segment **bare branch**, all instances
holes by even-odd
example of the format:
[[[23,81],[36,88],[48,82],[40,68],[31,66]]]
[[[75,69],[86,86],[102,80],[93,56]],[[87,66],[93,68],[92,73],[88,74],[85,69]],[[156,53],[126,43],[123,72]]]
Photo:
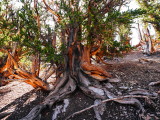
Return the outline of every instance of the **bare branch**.
[[[34,5],[35,11],[37,15],[36,17],[38,26],[38,29],[40,29],[40,18],[37,7],[37,0],[34,0]]]
[[[21,81],[30,80],[28,79],[2,79],[2,81],[8,82],[17,81]]]
[[[48,6],[45,0],[43,0],[44,3],[48,11],[50,12],[58,18],[57,22],[60,22],[61,20],[60,14],[59,16],[53,9],[52,9]]]
[[[98,104],[92,105],[86,108],[76,112],[66,118],[65,120],[69,120],[71,117],[75,117],[74,116],[86,111],[94,107],[96,107],[101,104],[104,103],[112,101],[121,100],[125,98],[141,98],[150,99],[146,96],[136,95],[127,95],[125,96],[120,97],[109,99],[107,99],[102,101]]]

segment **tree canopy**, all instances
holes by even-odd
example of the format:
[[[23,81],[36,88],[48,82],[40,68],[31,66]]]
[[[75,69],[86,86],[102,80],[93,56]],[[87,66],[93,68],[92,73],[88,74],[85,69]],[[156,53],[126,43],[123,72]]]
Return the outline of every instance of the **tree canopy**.
[[[160,1],[158,0],[147,1],[143,0],[137,0],[142,9],[146,11],[146,14],[143,15],[143,22],[147,24],[149,23],[153,25],[157,33],[157,38],[160,34],[160,23],[159,25],[160,19]]]

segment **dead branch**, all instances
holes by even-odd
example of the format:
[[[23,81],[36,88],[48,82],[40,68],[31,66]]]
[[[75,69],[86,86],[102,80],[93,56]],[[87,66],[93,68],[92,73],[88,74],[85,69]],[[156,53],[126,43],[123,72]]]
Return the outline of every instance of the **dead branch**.
[[[152,82],[148,85],[151,86],[152,86],[160,84],[160,81],[156,81],[158,82]]]
[[[8,82],[17,81],[21,81],[30,80],[28,79],[2,79],[2,81]]]
[[[56,21],[60,22],[61,20],[60,14],[59,16],[53,9],[52,9],[48,6],[45,0],[43,0],[44,3],[48,11],[50,12],[58,18],[58,20]]]
[[[99,55],[96,56],[103,64],[111,66],[113,65],[106,62],[103,60],[102,59]]]
[[[46,83],[41,80],[41,79],[36,76],[32,75],[34,74],[28,73],[28,72],[21,69],[21,67],[20,69],[18,63],[17,62],[11,54],[7,50],[1,49],[0,50],[1,51],[7,53],[8,57],[6,61],[6,64],[1,68],[0,69],[0,73],[2,73],[6,78],[13,79],[13,78],[16,79],[28,79],[23,81],[29,84],[36,88],[37,87],[39,87],[45,90],[48,90],[49,89]],[[10,81],[5,81],[7,82],[11,82],[12,80]]]
[[[125,98],[141,98],[150,99],[146,96],[136,95],[127,95],[125,96],[120,97],[109,99],[107,99],[102,101],[98,104],[94,105],[92,105],[86,108],[76,112],[66,118],[65,120],[69,120],[71,117],[75,117],[74,116],[84,112],[92,108],[96,107],[101,104],[104,103],[108,102],[113,101],[121,100]]]

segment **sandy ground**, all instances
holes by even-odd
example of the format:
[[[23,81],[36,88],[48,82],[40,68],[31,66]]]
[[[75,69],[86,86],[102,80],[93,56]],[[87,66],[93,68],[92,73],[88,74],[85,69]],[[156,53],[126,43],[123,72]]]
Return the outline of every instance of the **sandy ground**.
[[[149,91],[150,93],[154,93],[158,95],[153,101],[154,104],[148,104],[144,99],[140,99],[141,102],[145,110],[145,114],[142,115],[140,110],[136,107],[131,105],[125,105],[119,104],[115,102],[110,102],[106,103],[105,110],[103,114],[97,117],[93,109],[84,112],[71,118],[71,120],[92,120],[96,119],[101,120],[160,120],[160,94],[158,94],[160,87],[159,85],[155,86],[149,86],[149,82],[160,81],[160,53],[151,56],[147,56],[140,52],[135,51],[128,54],[122,58],[116,58],[111,61],[106,61],[114,65],[106,70],[111,73],[116,78],[120,79],[120,82],[116,83],[112,83],[110,84],[106,83],[109,90],[117,95],[127,95],[131,91],[137,89],[143,89]],[[33,89],[33,87],[25,83],[21,82],[12,82],[7,85],[0,88],[0,119],[5,120],[17,120],[23,117],[36,105],[40,104],[44,99],[48,93],[39,90]],[[79,90],[74,93],[63,102],[57,104],[50,110],[44,111],[41,120],[54,120],[55,118],[58,120],[64,120],[68,116],[75,112],[90,106],[94,104],[95,100],[92,99],[86,96]]]

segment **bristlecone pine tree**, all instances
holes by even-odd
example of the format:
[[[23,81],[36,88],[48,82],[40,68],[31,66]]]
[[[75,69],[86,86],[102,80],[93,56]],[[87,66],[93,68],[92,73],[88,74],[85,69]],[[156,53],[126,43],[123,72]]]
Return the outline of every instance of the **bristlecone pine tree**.
[[[147,1],[145,0],[137,0],[137,1],[141,8],[142,9],[146,11],[146,15],[145,13],[142,18],[143,18],[142,20],[144,24],[144,29],[147,29],[144,31],[146,31],[144,35],[144,39],[143,40],[141,35],[141,42],[145,42],[147,47],[147,50],[145,51],[149,51],[145,53],[149,54],[153,53],[157,52],[157,51],[160,47],[160,36],[159,38],[160,34],[160,1],[158,0]],[[151,25],[152,25],[154,29],[156,32],[156,38],[153,39],[148,28],[150,24]]]
[[[15,26],[11,28],[2,25],[3,30],[3,34],[7,34],[7,30],[10,32],[14,32],[14,29],[19,30],[11,37],[13,38],[17,37],[12,42],[14,41],[18,43],[18,45],[12,45],[12,49],[8,49],[4,47],[0,52],[6,53],[8,56],[3,66],[1,67],[0,72],[3,76],[7,77],[10,79],[21,79],[25,82],[30,84],[35,87],[40,87],[45,90],[51,91],[49,95],[44,102],[37,106],[33,108],[30,112],[26,117],[22,118],[22,120],[32,120],[39,116],[44,108],[52,107],[55,102],[60,101],[67,95],[75,91],[77,87],[82,90],[85,94],[93,98],[106,99],[110,96],[110,92],[106,88],[101,85],[101,81],[106,81],[113,76],[100,66],[91,63],[91,59],[94,55],[96,58],[96,60],[105,63],[101,58],[106,55],[111,56],[114,54],[119,54],[118,47],[130,49],[128,36],[130,32],[126,33],[121,32],[120,35],[123,42],[114,41],[115,36],[118,29],[125,28],[129,29],[131,23],[134,18],[143,13],[143,11],[139,10],[132,11],[120,12],[121,7],[129,1],[115,0],[58,0],[53,2],[52,7],[55,6],[53,10],[48,3],[44,0],[43,1],[45,8],[53,15],[55,23],[55,31],[54,36],[51,41],[45,41],[46,37],[42,34],[41,27],[41,17],[37,7],[38,5],[37,0],[34,0],[34,4],[35,12],[31,11],[26,2],[22,1],[24,4],[23,9],[15,14],[20,16],[13,19],[17,19],[9,22],[4,19],[5,23],[11,26],[11,22]],[[43,56],[50,58],[50,54],[56,51],[52,48],[55,48],[57,43],[56,38],[60,40],[61,46],[61,51],[57,51],[65,58],[62,63],[57,62],[53,63],[57,65],[64,65],[64,70],[59,76],[53,89],[49,88],[47,84],[39,78],[38,79],[39,69],[40,55],[46,54]],[[33,56],[33,65],[31,73],[27,72],[20,67],[19,62],[20,56],[31,49]],[[124,103],[125,100],[129,104],[138,104],[135,102],[129,100],[131,99],[123,100],[118,100],[115,102]],[[101,94],[95,91],[94,89],[101,91]],[[1,19],[5,16],[1,15]],[[119,27],[121,24],[121,28]]]

